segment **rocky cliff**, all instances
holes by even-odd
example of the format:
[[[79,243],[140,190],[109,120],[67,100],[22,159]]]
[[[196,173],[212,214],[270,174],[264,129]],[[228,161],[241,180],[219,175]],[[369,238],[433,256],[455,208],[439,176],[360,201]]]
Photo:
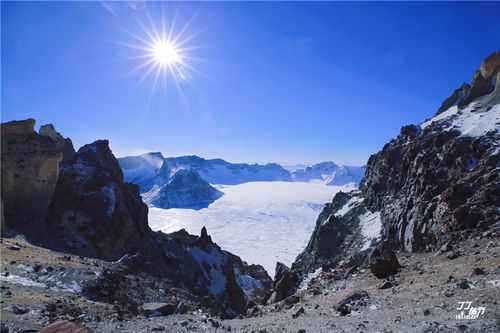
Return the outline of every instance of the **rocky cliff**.
[[[147,207],[141,200],[137,186],[123,182],[122,172],[117,161],[113,155],[106,140],[100,140],[82,147],[70,157],[63,161],[60,167],[60,173],[47,220],[48,226],[61,242],[57,244],[57,248],[87,256],[111,260],[116,260],[125,254],[135,252],[148,237],[151,232],[147,222]]]
[[[330,262],[336,265],[341,260],[364,260],[371,245],[381,242],[395,249],[416,252],[433,250],[448,242],[454,242],[499,228],[500,214],[498,210],[500,203],[500,84],[500,53],[496,52],[486,59],[475,74],[472,83],[463,85],[446,100],[433,118],[419,125],[411,125],[403,127],[400,134],[369,159],[366,173],[358,191],[337,194],[331,204],[326,205],[319,217],[307,248],[298,257],[292,268],[305,273]]]
[[[262,267],[243,263],[239,257],[223,250],[212,241],[204,228],[200,237],[190,235],[183,230],[172,234],[155,233],[150,230],[147,218],[148,210],[139,193],[139,186],[125,182],[122,171],[106,140],[101,140],[85,145],[75,152],[70,140],[57,133],[52,125],[41,126],[40,134],[34,131],[35,120],[29,120],[2,124],[2,214],[5,210],[5,224],[8,229],[22,234],[37,244],[50,249],[114,262],[112,268],[84,286],[84,294],[91,299],[113,303],[127,311],[137,312],[137,303],[144,302],[143,295],[130,291],[129,284],[137,277],[142,277],[138,290],[149,290],[153,280],[168,288],[181,290],[175,297],[208,309],[215,314],[230,317],[246,312],[248,306],[261,303],[271,286],[271,279]],[[190,179],[189,169],[186,175],[172,178],[177,190],[183,192],[184,180]]]

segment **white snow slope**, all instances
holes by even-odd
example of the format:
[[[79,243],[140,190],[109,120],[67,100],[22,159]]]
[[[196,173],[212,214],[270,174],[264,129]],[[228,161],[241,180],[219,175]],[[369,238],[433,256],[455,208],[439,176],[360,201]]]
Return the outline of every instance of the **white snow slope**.
[[[224,249],[237,255],[249,263],[263,265],[270,275],[274,276],[276,262],[280,261],[290,266],[296,257],[305,247],[315,226],[315,222],[325,203],[331,202],[334,194],[341,190],[345,192],[354,188],[346,186],[328,186],[324,184],[319,184],[284,182],[251,182],[237,185],[218,187],[224,194],[221,198],[202,210],[180,209],[169,209],[149,208],[149,225],[155,231],[160,230],[167,233],[173,232],[183,228],[193,234],[199,234],[202,227],[206,226],[209,233],[214,241]]]

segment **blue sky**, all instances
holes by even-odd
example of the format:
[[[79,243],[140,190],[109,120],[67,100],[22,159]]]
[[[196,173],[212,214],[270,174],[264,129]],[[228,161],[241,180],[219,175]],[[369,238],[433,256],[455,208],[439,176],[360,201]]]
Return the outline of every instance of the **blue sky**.
[[[192,3],[6,2],[2,1],[1,122],[30,117],[37,119],[37,126],[52,122],[62,134],[72,138],[76,147],[99,139],[108,138],[116,155],[120,156],[150,151],[160,151],[169,156],[195,154],[208,158],[217,157],[236,162],[256,162],[309,163],[330,160],[346,164],[362,164],[391,138],[397,135],[402,125],[420,122],[433,115],[443,100],[460,84],[469,80],[483,58],[500,46],[500,3]],[[186,62],[197,70],[185,69],[186,78],[177,89],[168,76],[166,90],[162,82],[153,88],[154,76],[141,80],[146,70],[129,73],[144,60],[131,59],[139,51],[124,45],[139,43],[131,34],[146,36],[141,24],[151,29],[148,13],[157,28],[165,16],[168,26],[176,16],[176,32],[187,25],[183,37],[195,36],[184,44],[193,47]]]

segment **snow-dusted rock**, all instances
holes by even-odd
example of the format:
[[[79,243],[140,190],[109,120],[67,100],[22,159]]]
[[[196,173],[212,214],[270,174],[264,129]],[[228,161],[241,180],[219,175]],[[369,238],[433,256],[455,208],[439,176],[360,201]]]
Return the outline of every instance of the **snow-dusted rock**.
[[[403,127],[399,136],[385,145],[382,150],[369,158],[365,177],[361,182],[359,190],[348,194],[340,193],[335,196],[332,203],[326,206],[318,219],[315,230],[306,249],[298,257],[292,268],[304,272],[312,271],[328,260],[338,263],[341,258],[352,257],[365,260],[367,248],[379,242],[391,249],[417,252],[435,250],[445,243],[473,236],[491,228],[497,228],[500,221],[499,173],[500,157],[500,53],[496,52],[485,60],[474,76],[472,84],[463,86],[455,91],[446,101],[434,117],[418,126],[412,125]]]

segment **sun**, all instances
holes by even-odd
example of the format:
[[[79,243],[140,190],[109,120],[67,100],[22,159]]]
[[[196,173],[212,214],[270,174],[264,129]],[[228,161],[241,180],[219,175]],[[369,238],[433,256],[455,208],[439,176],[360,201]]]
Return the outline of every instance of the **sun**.
[[[162,68],[175,66],[176,65],[182,63],[183,59],[180,49],[172,42],[167,40],[161,39],[162,40],[155,41],[152,47],[151,52],[151,56],[154,60],[156,65],[162,67]]]
[[[192,54],[200,47],[195,44],[195,38],[199,32],[190,33],[189,26],[192,20],[176,29],[175,18],[169,21],[164,15],[158,25],[151,16],[147,13],[146,25],[140,20],[137,21],[142,31],[138,33],[125,29],[128,34],[135,41],[122,44],[133,51],[128,58],[137,65],[126,75],[139,72],[143,72],[138,83],[143,83],[147,78],[152,84],[152,89],[151,94],[155,91],[158,85],[163,82],[163,86],[165,89],[173,83],[182,95],[181,89],[184,85],[192,83],[193,73],[206,76],[193,66],[193,62],[201,60]]]

